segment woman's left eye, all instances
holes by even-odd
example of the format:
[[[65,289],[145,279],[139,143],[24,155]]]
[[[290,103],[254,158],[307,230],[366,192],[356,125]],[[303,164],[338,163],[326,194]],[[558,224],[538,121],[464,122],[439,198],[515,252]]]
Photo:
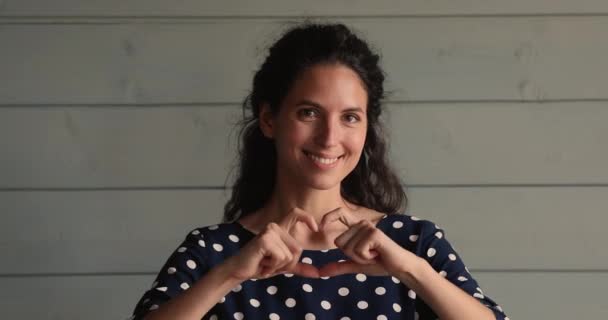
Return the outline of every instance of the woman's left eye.
[[[355,115],[351,114],[347,114],[348,115],[345,115],[346,120],[350,123],[354,123],[359,121],[359,117]]]

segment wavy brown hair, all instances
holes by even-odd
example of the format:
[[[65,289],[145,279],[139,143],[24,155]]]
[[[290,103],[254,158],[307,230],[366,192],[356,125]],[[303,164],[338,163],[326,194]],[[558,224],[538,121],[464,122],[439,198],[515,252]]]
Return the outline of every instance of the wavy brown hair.
[[[242,103],[243,118],[238,124],[239,134],[237,174],[230,200],[225,204],[223,222],[231,222],[264,206],[273,192],[276,175],[276,152],[273,140],[266,138],[262,133],[259,126],[259,115],[262,103],[268,103],[272,113],[276,115],[282,102],[296,79],[305,69],[318,64],[342,64],[356,72],[365,85],[368,97],[367,106],[368,126],[363,151],[357,165],[341,182],[341,194],[347,201],[388,214],[394,214],[407,207],[407,197],[399,179],[390,167],[387,160],[387,145],[382,123],[379,118],[385,93],[383,85],[385,77],[379,63],[380,57],[370,49],[369,45],[343,24],[321,24],[306,22],[289,29],[270,47],[268,55],[253,79],[253,88]]]

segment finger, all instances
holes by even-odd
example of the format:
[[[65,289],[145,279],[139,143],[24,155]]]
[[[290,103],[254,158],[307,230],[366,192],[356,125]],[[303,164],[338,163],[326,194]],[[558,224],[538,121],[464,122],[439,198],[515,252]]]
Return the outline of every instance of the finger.
[[[263,278],[269,275],[281,264],[281,261],[285,260],[285,256],[286,254],[283,248],[281,248],[280,238],[275,232],[271,232],[266,235],[266,238],[264,244],[267,252],[264,258],[260,263],[261,269],[260,274]]]
[[[339,207],[335,209],[330,211],[324,215],[320,223],[319,228],[322,229],[327,225],[336,221],[339,221],[346,225],[350,227],[352,223],[349,218],[350,217],[346,217],[346,215],[344,211],[341,207]]]
[[[334,241],[337,247],[343,249],[345,246],[356,233],[360,231],[358,230],[363,226],[361,222],[352,226],[347,230],[337,237]]]
[[[284,230],[281,229],[280,236],[281,239],[291,254],[291,261],[282,267],[288,271],[290,271],[295,268],[295,266],[298,262],[300,258],[301,254],[303,250],[302,248],[294,238]]]
[[[317,224],[313,217],[302,210],[298,208],[295,208],[290,211],[290,213],[281,220],[278,224],[290,233],[292,232],[292,228],[296,223],[301,222],[305,223],[312,231],[318,232],[319,229]]]
[[[361,252],[361,247],[365,245],[369,240],[369,230],[364,226],[359,228],[358,232],[352,237],[348,241],[344,246],[342,250],[347,254],[351,259],[360,264],[370,264],[375,263],[372,256],[369,252],[365,253]]]
[[[352,273],[360,273],[361,269],[360,265],[352,261],[345,261],[341,262],[335,262],[329,263],[321,268],[318,273],[322,276],[333,276]]]
[[[356,261],[362,264],[371,264],[375,263],[374,258],[378,255],[377,251],[370,249],[376,246],[372,239],[372,233],[376,231],[368,225],[364,225],[356,235],[350,240],[349,244],[347,244],[346,249],[349,252],[354,256]]]
[[[287,248],[291,251],[292,255],[292,260],[287,265],[278,269],[284,269],[289,272],[306,277],[313,278],[319,278],[319,270],[315,266],[308,264],[299,262],[300,257],[303,250],[296,240],[284,230],[281,230],[280,235],[283,242]]]
[[[303,263],[298,262],[295,266],[293,270],[293,273],[301,276],[312,278],[319,278],[320,276],[319,270],[314,266],[309,264]]]

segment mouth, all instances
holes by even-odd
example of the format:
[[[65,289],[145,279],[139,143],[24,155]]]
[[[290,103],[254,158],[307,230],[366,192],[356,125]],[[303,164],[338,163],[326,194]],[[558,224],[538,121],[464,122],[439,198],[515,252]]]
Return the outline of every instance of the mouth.
[[[343,155],[337,156],[333,156],[314,154],[308,151],[303,151],[304,154],[316,164],[324,168],[328,167],[332,167],[335,166],[338,161],[339,160],[345,156]]]

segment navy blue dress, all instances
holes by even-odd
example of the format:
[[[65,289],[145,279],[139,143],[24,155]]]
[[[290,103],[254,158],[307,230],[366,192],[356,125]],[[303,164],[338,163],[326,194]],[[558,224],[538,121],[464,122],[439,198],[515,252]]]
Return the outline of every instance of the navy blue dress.
[[[363,274],[351,274],[315,279],[289,274],[281,274],[265,279],[252,279],[241,283],[219,301],[202,319],[306,319],[330,320],[363,319],[437,319],[436,315],[420,297],[395,277],[387,276],[370,276]],[[167,260],[151,287],[141,298],[135,308],[131,319],[141,319],[149,312],[191,286],[209,270],[236,252],[256,235],[236,222],[198,228],[189,233],[183,242]],[[508,319],[498,305],[484,293],[463,262],[446,239],[444,231],[430,221],[403,214],[387,215],[378,222],[377,227],[398,244],[426,260],[441,275],[488,307],[499,320]],[[304,250],[300,258],[302,263],[308,263],[320,268],[327,263],[349,259],[339,248],[327,250]]]

